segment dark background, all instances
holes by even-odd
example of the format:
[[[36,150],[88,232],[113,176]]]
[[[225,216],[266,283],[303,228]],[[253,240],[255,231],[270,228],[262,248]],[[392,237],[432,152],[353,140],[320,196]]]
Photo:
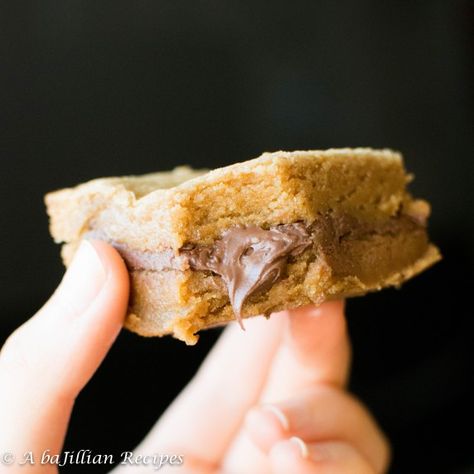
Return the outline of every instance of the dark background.
[[[45,192],[100,176],[132,174],[168,169],[179,164],[213,167],[251,158],[266,150],[359,146],[390,147],[403,151],[408,169],[417,175],[411,191],[432,202],[431,236],[444,253],[444,261],[404,286],[403,291],[389,290],[348,302],[348,316],[354,348],[353,390],[370,406],[394,445],[393,473],[474,473],[472,426],[473,321],[471,304],[473,251],[472,113],[473,3],[466,1],[256,1],[114,1],[44,0],[40,2],[0,2],[0,278],[1,290],[0,343],[45,301],[64,273],[57,248],[49,237],[42,197]],[[66,444],[66,449],[90,449],[100,453],[116,453],[133,448],[193,373],[219,333],[215,330],[203,333],[200,344],[192,348],[170,338],[146,340],[124,331],[95,377],[79,397]],[[62,472],[82,472],[71,467]]]

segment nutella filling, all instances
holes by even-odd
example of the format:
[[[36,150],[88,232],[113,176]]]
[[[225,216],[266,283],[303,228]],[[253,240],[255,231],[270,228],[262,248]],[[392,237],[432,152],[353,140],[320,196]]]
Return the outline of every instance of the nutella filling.
[[[402,214],[374,226],[360,221],[348,215],[323,215],[309,226],[300,222],[274,226],[267,230],[255,225],[234,227],[227,230],[211,245],[187,244],[176,252],[171,249],[159,251],[140,251],[132,249],[126,244],[111,241],[99,232],[91,230],[88,235],[107,240],[117,249],[124,259],[130,271],[142,270],[147,271],[178,270],[183,271],[190,268],[199,271],[210,271],[221,276],[227,288],[231,304],[239,324],[243,328],[241,311],[244,303],[250,296],[260,291],[268,290],[283,274],[289,257],[299,255],[313,244],[330,252],[333,247],[345,239],[359,239],[371,234],[396,234],[401,231],[412,231],[424,229],[427,220],[419,218],[420,210],[417,208],[406,214]]]
[[[185,246],[180,251],[180,255],[187,255],[190,267],[194,270],[208,270],[220,275],[227,287],[230,300],[235,315],[240,325],[244,330],[241,314],[243,303],[251,295],[261,290],[270,288],[281,276],[285,268],[289,256],[295,256],[301,253],[312,243],[309,232],[301,222],[293,224],[281,225],[266,230],[254,225],[245,227],[241,226],[232,228],[224,232],[220,240],[209,246]]]

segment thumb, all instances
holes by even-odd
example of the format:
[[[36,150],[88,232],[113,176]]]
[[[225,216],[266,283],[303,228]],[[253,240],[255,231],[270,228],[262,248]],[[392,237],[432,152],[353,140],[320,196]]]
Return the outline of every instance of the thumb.
[[[48,448],[52,454],[60,452],[74,400],[100,364],[121,329],[127,306],[129,283],[126,267],[117,252],[104,242],[83,240],[58,289],[38,313],[14,332],[7,340],[0,353],[0,448],[11,452],[17,456],[27,451],[40,453]]]

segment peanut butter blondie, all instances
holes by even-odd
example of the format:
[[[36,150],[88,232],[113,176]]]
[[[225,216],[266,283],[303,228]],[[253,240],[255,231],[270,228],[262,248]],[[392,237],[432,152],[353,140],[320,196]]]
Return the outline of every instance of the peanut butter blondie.
[[[244,318],[262,315],[310,303],[319,304],[326,300],[360,295],[389,286],[397,286],[442,258],[438,249],[429,242],[426,227],[430,209],[427,202],[412,198],[405,188],[411,177],[404,170],[402,156],[395,151],[358,148],[266,153],[255,159],[210,171],[179,167],[171,171],[138,176],[96,179],[74,187],[49,193],[45,197],[52,235],[57,243],[62,243],[62,260],[68,266],[81,239],[89,237],[107,241],[119,251],[128,267],[131,278],[131,291],[126,328],[145,336],[161,336],[169,334],[190,344],[197,342],[199,330],[237,319],[241,325]]]

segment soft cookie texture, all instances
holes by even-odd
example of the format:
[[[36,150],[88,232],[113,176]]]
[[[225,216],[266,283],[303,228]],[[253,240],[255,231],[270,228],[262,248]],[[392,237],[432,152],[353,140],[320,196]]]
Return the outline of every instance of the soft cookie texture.
[[[129,269],[132,289],[125,327],[144,336],[160,336],[169,334],[190,344],[196,343],[198,330],[253,316],[262,315],[310,303],[321,304],[324,300],[360,295],[389,286],[397,286],[442,258],[438,249],[429,242],[426,227],[429,211],[428,202],[413,199],[405,187],[412,177],[406,174],[401,155],[393,151],[359,148],[265,153],[258,158],[211,171],[179,167],[171,171],[137,176],[96,179],[78,186],[49,193],[45,197],[52,236],[62,247],[63,262],[68,265],[82,237],[100,238],[112,244],[121,254]]]

